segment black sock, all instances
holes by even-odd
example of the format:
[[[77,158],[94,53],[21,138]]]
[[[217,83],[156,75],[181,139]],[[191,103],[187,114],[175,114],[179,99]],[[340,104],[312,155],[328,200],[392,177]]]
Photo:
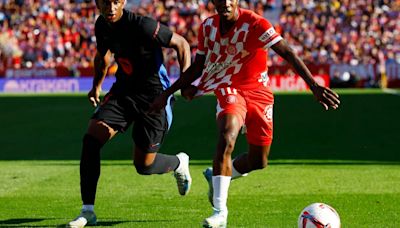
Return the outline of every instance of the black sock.
[[[167,173],[174,170],[178,167],[180,163],[178,157],[175,155],[169,155],[157,153],[153,163],[149,166],[140,166],[136,165],[136,169],[139,174],[145,175],[158,174],[162,174]]]
[[[100,150],[103,145],[97,139],[90,135],[86,134],[83,139],[83,143],[81,156],[80,169],[80,174],[81,196],[84,205],[85,204],[94,205],[96,192],[97,184],[100,174]]]

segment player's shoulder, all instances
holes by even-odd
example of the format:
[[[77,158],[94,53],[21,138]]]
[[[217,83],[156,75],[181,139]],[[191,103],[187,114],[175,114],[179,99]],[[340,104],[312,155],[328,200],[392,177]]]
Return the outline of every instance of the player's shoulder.
[[[160,23],[158,20],[152,17],[143,15],[135,15],[134,22],[136,25],[142,29],[146,30],[147,29],[156,26]],[[133,19],[132,20],[133,22]]]
[[[98,28],[106,25],[106,21],[104,17],[100,15],[101,16],[98,16],[95,22],[95,28]]]
[[[125,19],[129,22],[134,22],[138,20],[139,16],[133,12],[125,9],[123,9],[123,12],[125,16]]]
[[[247,9],[240,8],[240,15],[247,23],[252,24],[270,24],[270,23],[267,19],[260,15],[259,15],[252,11]]]
[[[204,25],[202,26],[205,26],[216,25],[217,17],[218,19],[218,14],[216,14],[211,16],[210,16],[204,20],[202,24]]]
[[[123,15],[121,19],[124,24],[129,27],[132,28],[132,24],[134,28],[135,27],[140,24],[143,17],[143,16],[137,14],[129,10],[125,9],[123,9]]]

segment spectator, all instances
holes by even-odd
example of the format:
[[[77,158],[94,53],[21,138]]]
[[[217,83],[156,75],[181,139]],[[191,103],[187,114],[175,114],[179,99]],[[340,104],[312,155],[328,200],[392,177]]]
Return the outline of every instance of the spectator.
[[[282,11],[276,29],[292,46],[297,53],[303,57],[304,62],[318,64],[375,64],[379,62],[378,53],[382,52],[388,62],[400,62],[400,1],[380,0],[341,0],[324,1],[316,0],[304,0],[298,1],[282,0]],[[96,49],[93,25],[98,13],[93,0],[50,0],[46,1],[34,0],[1,0],[0,6],[0,61],[3,68],[16,67],[42,66],[46,67],[63,66],[75,62],[74,67],[91,67],[94,54]],[[129,0],[127,6],[142,15],[149,15],[156,18],[187,39],[192,48],[193,58],[197,47],[197,33],[200,23],[206,18],[215,13],[214,5],[208,0]],[[242,8],[248,8],[260,14],[280,7],[275,0],[245,0],[240,3]],[[271,51],[267,66],[286,64],[284,60]],[[173,62],[171,53],[165,53],[167,63]],[[40,62],[31,64],[34,59]]]

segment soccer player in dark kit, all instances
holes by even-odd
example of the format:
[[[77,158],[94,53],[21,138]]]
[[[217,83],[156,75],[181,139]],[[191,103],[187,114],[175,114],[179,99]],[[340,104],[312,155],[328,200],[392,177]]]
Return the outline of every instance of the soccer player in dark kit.
[[[162,47],[168,47],[176,50],[180,66],[182,72],[190,66],[190,47],[186,40],[152,18],[140,16],[123,8],[127,0],[95,0],[100,13],[95,25],[95,32],[97,44],[97,51],[94,61],[95,70],[92,89],[88,94],[89,101],[97,108],[91,119],[86,133],[83,138],[83,143],[80,166],[80,182],[83,205],[80,215],[67,224],[67,227],[82,227],[96,224],[96,216],[94,212],[94,207],[97,184],[100,174],[100,151],[103,145],[119,132],[123,132],[133,123],[132,137],[135,143],[133,154],[134,164],[138,173],[144,175],[161,174],[173,171],[177,182],[178,190],[181,195],[186,195],[190,189],[191,181],[189,170],[189,156],[182,152],[175,155],[169,155],[157,153],[172,122],[171,96],[165,109],[158,113],[148,113],[149,104],[170,85],[163,62]],[[112,56],[118,64],[118,69],[116,73],[116,81],[101,103],[99,98],[102,84]]]

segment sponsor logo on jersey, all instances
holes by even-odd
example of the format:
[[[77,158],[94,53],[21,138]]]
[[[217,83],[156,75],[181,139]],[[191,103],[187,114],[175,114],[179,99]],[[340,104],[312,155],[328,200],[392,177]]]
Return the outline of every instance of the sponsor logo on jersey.
[[[228,61],[227,62],[217,63],[219,62],[215,63],[210,63],[207,67],[205,71],[206,72],[207,72],[211,75],[212,75],[216,73],[221,71],[227,67],[232,63]]]

